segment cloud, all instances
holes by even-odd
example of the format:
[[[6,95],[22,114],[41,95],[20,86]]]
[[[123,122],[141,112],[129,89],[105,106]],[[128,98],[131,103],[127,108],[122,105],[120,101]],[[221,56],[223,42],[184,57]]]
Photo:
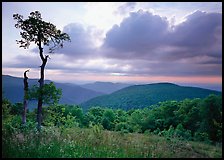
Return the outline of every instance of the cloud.
[[[96,53],[96,46],[94,42],[93,37],[95,33],[98,31],[93,29],[95,28],[88,27],[86,30],[81,24],[73,23],[71,24],[69,24],[64,27],[63,32],[67,33],[69,35],[71,39],[71,43],[66,43],[64,47],[62,49],[58,50],[58,52],[70,57],[71,58],[85,58],[90,56],[94,56],[94,53]]]
[[[84,28],[81,24],[73,23],[64,27],[63,31],[69,34],[71,38],[71,43],[66,43],[63,48],[57,51],[48,62],[46,69],[53,70],[60,70],[64,72],[85,73],[99,73],[106,74],[111,73],[119,75],[130,75],[157,76],[161,75],[168,76],[183,76],[216,75],[220,76],[222,73],[222,21],[220,13],[210,13],[198,11],[192,13],[186,16],[186,20],[170,29],[170,22],[164,17],[159,16],[143,10],[136,12],[132,12],[118,25],[114,25],[107,33],[102,46],[97,45],[96,41],[102,41],[102,32],[96,28],[92,27],[88,27]],[[26,61],[30,66],[35,67],[37,62],[32,59],[40,59],[36,57],[31,58],[17,57],[14,66],[21,67],[25,65],[19,61]],[[39,60],[37,66],[41,64]]]
[[[134,10],[136,6],[136,2],[127,2],[123,4],[124,5],[119,6],[117,10],[116,9],[115,14],[119,14],[123,15],[130,12],[130,11]]]
[[[9,61],[4,63],[3,66],[6,67],[24,68],[39,68],[40,64],[41,66],[41,61],[37,54],[29,54],[25,55],[19,55]]]
[[[101,38],[102,31],[97,29],[94,27],[90,26],[86,28],[82,27],[84,26],[78,23],[72,23],[67,25],[63,28],[63,32],[68,34],[70,36],[71,42],[65,42],[63,48],[60,48],[54,51],[54,52],[58,54],[62,54],[66,56],[70,59],[76,59],[98,56],[96,55],[97,51],[96,51],[98,46],[97,46]],[[49,47],[45,45],[44,50],[47,55],[48,50],[49,52]],[[39,51],[39,49],[38,48],[34,48],[33,51],[34,52],[38,53]],[[98,37],[96,36],[97,34],[98,36]]]
[[[166,19],[161,17],[157,15],[154,15],[151,13],[140,10],[137,12],[132,12],[129,17],[124,19],[121,23],[120,26],[116,25],[112,26],[114,27],[106,34],[105,42],[104,40],[103,48],[111,48],[117,51],[116,53],[106,55],[109,57],[116,58],[117,55],[120,59],[122,55],[126,58],[128,55],[129,57],[130,58],[135,58],[139,56],[144,57],[145,54],[148,54],[149,51],[154,49],[161,45],[163,42],[163,38],[167,32],[168,27],[168,23]]]
[[[170,30],[169,23],[166,18],[161,17],[157,15],[139,10],[140,11],[131,13],[129,17],[124,19],[119,26],[115,25],[107,32],[103,47],[109,49],[113,51],[106,54],[107,57],[116,58],[143,59],[147,58],[149,59],[160,58],[170,60],[174,60],[201,55],[206,55],[214,57],[221,57],[222,47],[222,21],[220,13],[209,13],[197,11],[187,16],[184,22],[175,26],[174,26],[173,30]]]
[[[171,62],[167,61],[152,63],[145,61],[146,62],[142,61],[141,62],[140,64],[133,64],[133,68],[137,68],[136,73],[149,76],[156,76],[160,75],[167,76],[194,76],[213,75],[221,75],[222,67],[221,65],[213,64],[204,64],[196,63],[188,61],[184,62]]]
[[[131,13],[129,17],[123,20],[120,26],[114,25],[112,29],[107,33],[104,43],[103,47],[110,48],[114,50],[127,52],[123,54],[131,54],[130,58],[142,57],[142,55],[147,54],[151,56],[156,53],[156,50],[161,50],[161,48],[167,49],[168,55],[172,57],[172,54],[176,55],[181,52],[180,57],[185,56],[195,56],[193,54],[207,54],[213,56],[219,56],[222,49],[221,43],[222,39],[222,18],[220,13],[209,13],[198,11],[191,14],[186,17],[186,21],[174,27],[173,31],[169,31],[169,23],[166,18],[163,18],[157,15],[154,15],[150,13],[140,10],[137,12]],[[116,57],[117,52],[112,55],[107,55],[109,56]],[[121,57],[119,52],[118,58],[122,58]]]
[[[175,27],[173,32],[169,34],[169,35],[168,39],[170,43],[168,44],[172,45],[184,47],[187,47],[190,51],[195,50],[199,50],[203,48],[206,48],[210,50],[210,46],[211,47],[218,44],[220,45],[218,49],[220,51],[222,35],[222,15],[219,13],[209,13],[198,11],[196,11],[186,17],[186,21],[180,24]],[[208,54],[212,54],[210,53],[205,53]]]
[[[209,13],[200,11],[196,11],[187,16],[184,22],[174,26],[173,30],[170,30],[167,19],[151,13],[140,10],[129,14],[131,15],[123,20],[120,25],[115,25],[107,33],[102,49],[105,56],[109,58],[118,59],[129,60],[128,64],[133,68],[132,73],[138,74],[155,75],[212,75],[221,75],[222,69],[221,70],[222,56],[222,21],[220,13]]]

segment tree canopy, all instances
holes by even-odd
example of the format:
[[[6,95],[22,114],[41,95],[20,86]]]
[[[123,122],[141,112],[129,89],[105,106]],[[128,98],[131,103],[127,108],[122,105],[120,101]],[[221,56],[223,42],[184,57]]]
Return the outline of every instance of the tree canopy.
[[[20,28],[24,31],[19,33],[21,34],[22,39],[17,41],[18,44],[25,49],[29,47],[31,42],[33,42],[39,46],[41,41],[45,45],[50,46],[48,45],[53,44],[49,49],[51,54],[56,48],[63,47],[63,42],[71,39],[67,33],[63,33],[59,30],[57,29],[55,25],[49,22],[46,22],[42,20],[41,13],[38,11],[34,11],[36,12],[31,12],[27,19],[23,19],[23,16],[18,14],[13,14],[13,18],[18,21],[15,25],[16,28]]]

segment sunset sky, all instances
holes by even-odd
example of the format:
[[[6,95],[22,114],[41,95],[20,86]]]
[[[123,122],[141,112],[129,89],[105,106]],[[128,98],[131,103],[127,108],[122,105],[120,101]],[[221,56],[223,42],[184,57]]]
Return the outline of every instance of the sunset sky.
[[[45,79],[51,80],[59,82],[84,83],[97,81],[114,82],[133,83],[138,84],[142,83],[169,82],[179,84],[185,84],[219,90],[222,88],[222,2],[131,2],[88,2],[70,2],[64,3],[60,2],[2,2],[2,74],[22,77],[25,70],[29,68],[28,78],[39,78],[39,73],[41,62],[37,48],[34,44],[27,49],[19,48],[15,41],[21,39],[20,34],[21,30],[14,27],[16,22],[12,17],[14,13],[22,14],[26,20],[31,12],[37,10],[41,12],[43,20],[55,24],[57,28],[70,35],[72,41],[64,44],[64,48],[57,50],[54,54],[50,54],[50,58],[46,66]],[[48,49],[46,46],[43,53],[48,54]]]

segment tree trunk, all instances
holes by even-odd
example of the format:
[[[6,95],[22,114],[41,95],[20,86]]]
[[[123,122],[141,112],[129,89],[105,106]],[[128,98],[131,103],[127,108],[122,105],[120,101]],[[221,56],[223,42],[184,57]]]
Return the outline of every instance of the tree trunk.
[[[38,103],[37,118],[38,125],[37,128],[39,132],[41,130],[42,116],[42,106],[43,102],[42,98],[43,94],[42,95],[42,90],[44,83],[44,69],[45,65],[44,64],[43,66],[44,62],[41,67],[41,77],[38,82],[39,82],[40,92],[40,96],[38,98]]]
[[[38,102],[37,117],[37,128],[39,132],[41,129],[42,115],[42,92],[38,98]],[[41,82],[41,78],[39,81],[40,85],[40,90],[41,90],[44,83],[43,84],[43,79]]]
[[[25,98],[23,102],[24,108],[22,118],[22,124],[25,125],[26,125],[26,119],[27,105],[27,100]]]
[[[42,61],[42,65],[39,67],[41,67],[40,78],[38,81],[39,83],[40,92],[40,96],[38,98],[38,102],[37,117],[37,124],[38,122],[37,127],[38,131],[42,130],[41,129],[42,117],[42,110],[43,98],[42,98],[43,96],[42,89],[44,85],[44,69],[46,65],[48,56],[44,56],[46,57],[44,59],[43,52],[43,48],[41,46],[41,38],[40,34],[41,35],[39,31],[38,39],[38,43],[40,54],[41,59]]]
[[[26,119],[27,105],[27,99],[28,85],[28,81],[27,83],[28,77],[26,76],[26,72],[30,71],[28,70],[24,72],[24,99],[23,103],[24,107],[22,117],[22,124],[25,125],[26,123]]]

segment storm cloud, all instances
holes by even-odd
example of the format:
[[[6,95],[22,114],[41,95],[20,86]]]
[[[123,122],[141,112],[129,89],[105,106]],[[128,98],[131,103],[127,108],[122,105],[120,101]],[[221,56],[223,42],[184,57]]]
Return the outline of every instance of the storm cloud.
[[[205,55],[215,57],[221,58],[222,46],[222,15],[219,13],[209,13],[198,11],[197,11],[192,14],[186,17],[186,21],[180,24],[175,27],[173,32],[169,34],[169,38],[168,36],[169,41],[168,45],[183,47],[181,48],[186,48],[186,50],[182,56],[190,57],[191,56]],[[176,53],[174,56],[179,57]]]
[[[177,25],[172,29],[169,28],[169,23],[166,18],[161,17],[157,15],[140,10],[137,12],[130,13],[130,16],[122,21],[120,25],[114,25],[112,29],[107,33],[103,46],[105,48],[109,48],[115,52],[106,54],[107,57],[116,58],[141,59],[145,59],[146,58],[150,59],[159,58],[166,60],[175,60],[190,57],[194,57],[200,55],[205,55],[220,58],[222,50],[222,18],[220,13],[209,13],[197,11],[187,16],[185,21],[181,24]]]
[[[222,13],[209,13],[200,11],[196,11],[185,17],[185,21],[171,28],[170,23],[166,17],[155,15],[147,11],[140,10],[137,12],[131,12],[129,16],[123,19],[120,24],[116,24],[107,32],[105,37],[101,46],[97,46],[95,42],[102,38],[102,32],[93,27],[84,28],[81,24],[75,23],[69,24],[64,27],[63,31],[69,34],[71,39],[71,43],[65,43],[64,48],[57,51],[58,54],[52,55],[52,60],[48,60],[47,69],[60,69],[66,71],[89,73],[120,73],[124,75],[143,75],[152,76],[156,75],[171,76],[197,76],[201,75],[220,76],[222,73]],[[134,7],[136,4],[125,4],[121,10],[126,8]],[[23,65],[17,62],[17,67]],[[17,61],[21,60],[20,56]]]
[[[129,17],[124,19],[121,23],[120,26],[116,25],[114,25],[112,29],[106,34],[106,37],[103,46],[105,48],[111,48],[116,50],[117,52],[107,55],[109,57],[116,58],[117,55],[120,59],[121,57],[121,53],[125,58],[129,57],[130,58],[134,57],[135,58],[140,56],[141,57],[148,53],[158,47],[162,45],[164,36],[167,32],[168,26],[168,21],[164,18],[161,17],[157,15],[154,15],[151,13],[140,10],[137,12],[131,12]]]

